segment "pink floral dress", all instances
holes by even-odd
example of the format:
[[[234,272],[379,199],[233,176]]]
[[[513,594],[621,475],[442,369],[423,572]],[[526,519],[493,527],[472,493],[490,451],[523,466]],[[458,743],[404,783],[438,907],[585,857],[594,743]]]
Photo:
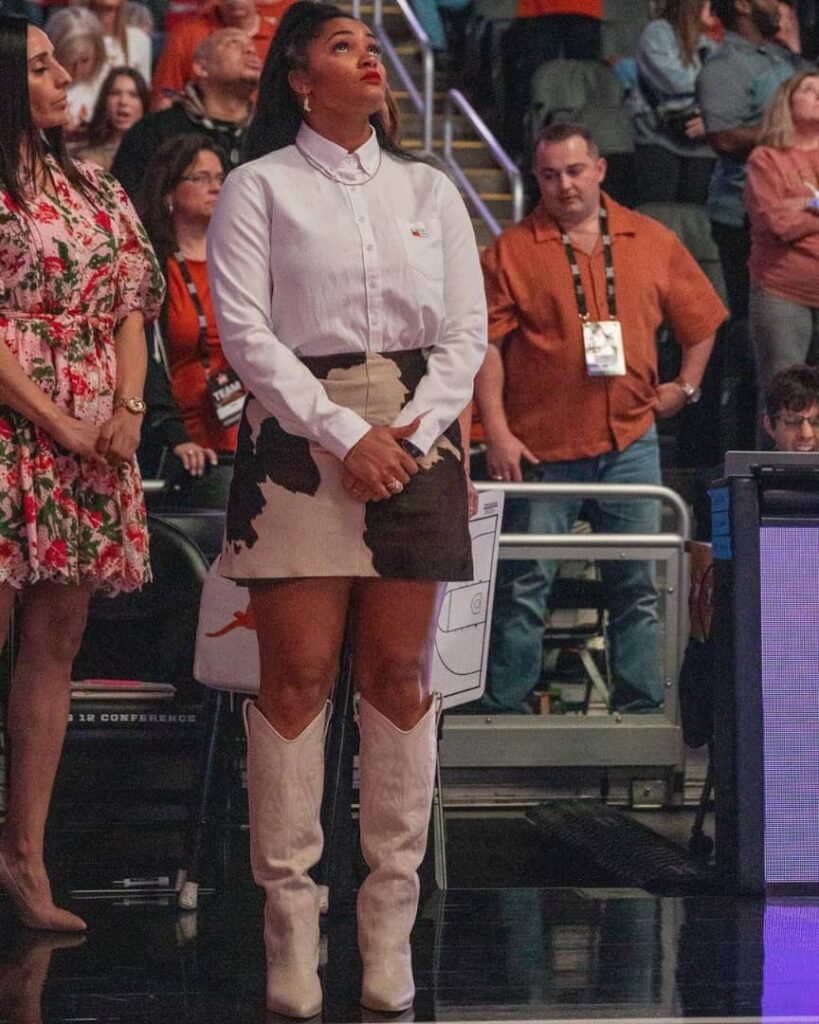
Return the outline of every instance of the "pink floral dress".
[[[124,191],[113,178],[89,164],[79,165],[89,183],[90,201],[69,183],[54,160],[49,159],[54,189],[30,202],[24,214],[0,185],[0,336],[26,372],[61,409],[82,420],[100,425],[111,417],[116,379],[115,328],[130,312],[141,310],[149,320],[158,314],[165,286],[152,248]],[[136,460],[114,467],[81,458],[58,445],[50,435],[7,406],[0,404],[0,582],[15,586],[46,580],[88,584],[111,594],[137,588],[150,578],[144,499]]]

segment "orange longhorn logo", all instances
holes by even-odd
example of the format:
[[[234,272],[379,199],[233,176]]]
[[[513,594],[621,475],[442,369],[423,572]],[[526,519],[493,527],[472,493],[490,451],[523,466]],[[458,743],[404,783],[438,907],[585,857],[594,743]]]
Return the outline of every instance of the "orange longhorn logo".
[[[227,634],[236,629],[243,628],[256,631],[256,624],[252,609],[250,602],[245,610],[234,612],[233,620],[228,623],[224,626],[216,631],[207,633],[206,636],[210,638],[218,638]]]

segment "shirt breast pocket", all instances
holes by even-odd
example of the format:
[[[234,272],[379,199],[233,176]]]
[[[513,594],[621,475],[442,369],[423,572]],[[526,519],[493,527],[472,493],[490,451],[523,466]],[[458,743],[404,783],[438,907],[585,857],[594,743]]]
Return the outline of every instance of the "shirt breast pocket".
[[[441,233],[441,225],[439,219],[426,219],[422,221],[412,221],[396,218],[399,233],[401,237],[408,264],[415,271],[432,281],[441,281],[444,275],[443,247]]]

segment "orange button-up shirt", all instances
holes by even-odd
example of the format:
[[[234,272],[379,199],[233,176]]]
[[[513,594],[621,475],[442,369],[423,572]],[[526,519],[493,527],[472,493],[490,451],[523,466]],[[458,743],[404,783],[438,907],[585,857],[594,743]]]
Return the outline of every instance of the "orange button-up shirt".
[[[571,272],[558,225],[540,205],[526,219],[506,230],[485,251],[482,258],[487,295],[490,342],[502,343],[505,376],[504,405],[510,429],[541,461],[563,461],[596,456],[612,450],[622,451],[653,425],[658,381],[655,331],[666,319],[682,347],[707,340],[727,317],[727,311],[702,270],[674,233],[648,217],[622,207],[604,194],[612,243],[618,321],[622,324],[627,372],[623,377],[591,377],[587,375],[582,330]],[[591,320],[609,319],[602,240],[590,256],[575,250]]]

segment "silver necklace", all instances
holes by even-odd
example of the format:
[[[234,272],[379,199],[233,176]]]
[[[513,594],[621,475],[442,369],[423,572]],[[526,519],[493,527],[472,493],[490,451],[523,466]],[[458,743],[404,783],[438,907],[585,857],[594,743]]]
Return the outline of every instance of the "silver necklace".
[[[373,172],[361,180],[353,182],[348,182],[329,171],[306,153],[298,143],[295,143],[297,149],[307,163],[331,181],[344,185],[361,185],[369,182],[375,177],[380,169],[382,157],[382,152],[379,146],[379,151],[378,162]]]

